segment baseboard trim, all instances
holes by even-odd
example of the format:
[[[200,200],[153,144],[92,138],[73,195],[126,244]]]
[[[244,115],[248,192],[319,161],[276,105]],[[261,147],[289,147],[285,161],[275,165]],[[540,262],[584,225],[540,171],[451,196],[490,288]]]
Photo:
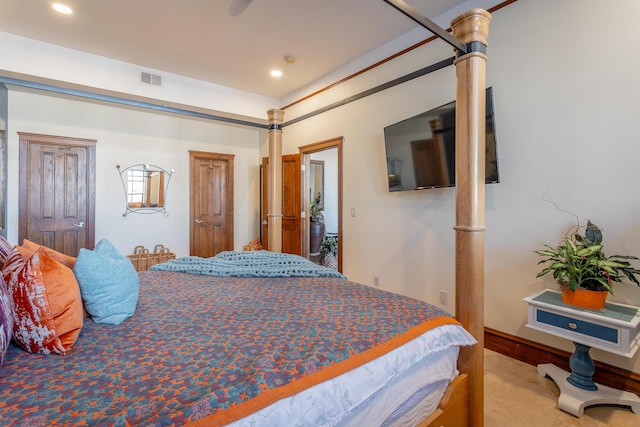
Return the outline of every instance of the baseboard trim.
[[[552,363],[564,369],[569,371],[569,358],[571,353],[489,328],[484,328],[484,342],[485,348],[532,365],[547,363]],[[603,385],[631,392],[640,395],[640,374],[639,374],[597,361],[595,361],[596,369],[594,381]]]

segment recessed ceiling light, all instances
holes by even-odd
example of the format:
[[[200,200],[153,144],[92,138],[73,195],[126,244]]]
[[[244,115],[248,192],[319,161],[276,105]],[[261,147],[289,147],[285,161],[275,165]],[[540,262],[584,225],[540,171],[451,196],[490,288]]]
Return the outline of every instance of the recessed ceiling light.
[[[279,70],[272,70],[270,73],[272,77],[280,77],[282,76],[282,72]]]
[[[60,13],[69,15],[73,13],[72,9],[68,6],[60,3],[53,3],[52,5],[53,9]]]

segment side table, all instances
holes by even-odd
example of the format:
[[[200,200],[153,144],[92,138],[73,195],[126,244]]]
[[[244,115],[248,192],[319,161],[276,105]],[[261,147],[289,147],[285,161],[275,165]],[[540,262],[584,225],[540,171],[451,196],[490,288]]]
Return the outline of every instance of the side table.
[[[585,407],[597,404],[609,404],[630,406],[634,413],[640,414],[640,397],[632,393],[595,383],[592,378],[595,371],[595,365],[589,353],[592,347],[630,358],[634,355],[640,345],[640,308],[608,302],[603,310],[589,310],[571,306],[563,303],[560,292],[550,290],[544,290],[524,299],[528,306],[528,320],[527,327],[573,341],[576,349],[569,359],[570,373],[552,364],[540,364],[537,368],[540,376],[548,376],[555,381],[560,390],[558,405],[560,409],[577,417],[582,416]]]

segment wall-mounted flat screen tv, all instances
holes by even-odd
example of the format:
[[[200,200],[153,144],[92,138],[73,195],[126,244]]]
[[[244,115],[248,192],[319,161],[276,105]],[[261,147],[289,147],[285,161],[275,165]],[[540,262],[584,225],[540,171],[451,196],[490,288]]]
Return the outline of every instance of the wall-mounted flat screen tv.
[[[455,186],[455,101],[383,128],[386,153],[389,192],[447,187]],[[485,183],[499,183],[493,99],[492,87],[486,89]]]

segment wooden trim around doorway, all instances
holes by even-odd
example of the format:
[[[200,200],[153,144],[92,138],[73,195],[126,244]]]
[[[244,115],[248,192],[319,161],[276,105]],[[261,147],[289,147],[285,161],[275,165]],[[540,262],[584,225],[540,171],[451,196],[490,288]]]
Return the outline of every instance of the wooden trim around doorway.
[[[344,138],[341,137],[334,138],[310,144],[299,147],[299,151],[302,158],[301,161],[307,171],[310,166],[310,154],[334,148],[337,148],[338,154],[338,271],[343,272],[343,255],[344,251],[343,240],[343,151],[342,146]],[[302,209],[305,213],[304,220],[301,225],[306,231],[302,233],[302,238],[303,256],[309,258],[309,233],[310,223],[308,214],[308,210],[311,201],[308,190],[310,187],[309,174],[305,172],[301,199]]]

